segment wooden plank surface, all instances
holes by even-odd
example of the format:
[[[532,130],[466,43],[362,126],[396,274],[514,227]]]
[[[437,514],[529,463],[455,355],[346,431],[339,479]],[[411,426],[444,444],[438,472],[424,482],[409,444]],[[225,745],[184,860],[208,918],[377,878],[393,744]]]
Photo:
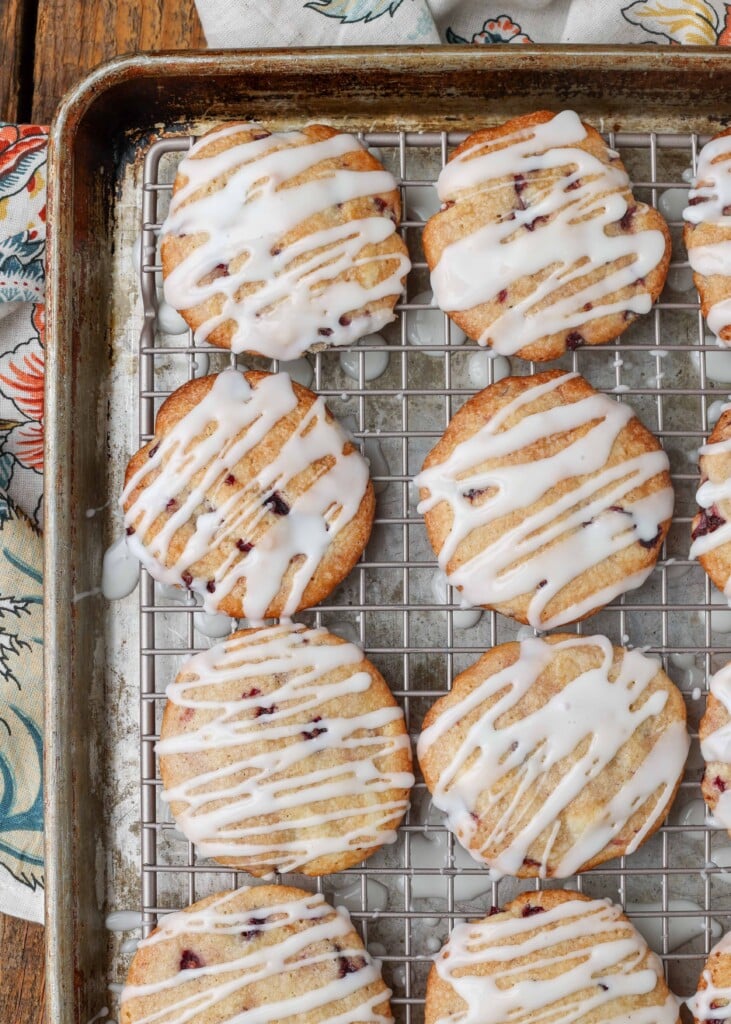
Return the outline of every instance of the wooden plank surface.
[[[0,915],[0,948],[2,952],[0,959],[0,1021],[4,1024],[43,1024],[45,1017],[45,988],[43,966],[43,927]]]
[[[63,94],[92,67],[116,55],[144,50],[202,49],[206,46],[193,0],[145,0],[141,3],[121,0],[0,0],[0,120],[48,123]],[[0,1022],[10,1024],[44,1024],[44,1008],[43,929],[39,926],[0,915]]]
[[[123,0],[39,0],[36,35],[33,116],[35,120],[45,122],[50,119],[59,100],[71,85],[97,64],[116,55],[144,50],[188,49],[205,48],[205,42],[193,0],[145,0],[141,3]]]
[[[19,103],[21,88],[21,67],[24,44],[23,21],[26,11],[26,3],[22,0],[0,0],[0,120],[15,122],[19,116]]]

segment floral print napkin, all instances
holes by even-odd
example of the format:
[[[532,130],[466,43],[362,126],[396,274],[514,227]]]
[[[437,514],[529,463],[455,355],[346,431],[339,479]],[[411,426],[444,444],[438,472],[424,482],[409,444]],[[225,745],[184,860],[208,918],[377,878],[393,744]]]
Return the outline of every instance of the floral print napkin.
[[[290,0],[286,5],[268,0],[195,0],[209,45],[218,47],[424,43],[505,43],[514,44],[560,42],[581,43],[677,43],[695,45],[728,45],[731,40],[731,5],[710,0],[513,0],[305,0]]]
[[[0,125],[0,911],[42,921],[43,909],[43,811],[42,760],[43,677],[42,656],[42,537],[44,336],[44,288],[46,164],[47,129],[37,126]]]

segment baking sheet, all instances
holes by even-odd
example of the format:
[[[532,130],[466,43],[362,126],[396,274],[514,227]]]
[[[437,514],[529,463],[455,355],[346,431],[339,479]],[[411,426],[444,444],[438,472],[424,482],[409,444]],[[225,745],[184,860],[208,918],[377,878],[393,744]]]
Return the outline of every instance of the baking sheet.
[[[163,211],[168,184],[191,131],[196,135],[219,116],[177,125],[173,113],[182,103],[180,59],[145,63],[144,75],[174,96],[158,128],[151,98],[119,136],[114,154],[100,153],[89,86],[69,102],[56,125],[51,207],[68,202],[52,252],[48,478],[47,601],[49,926],[51,1020],[86,1020],[115,1002],[106,985],[120,983],[137,931],[104,931],[108,912],[132,914],[110,923],[152,925],[157,915],[225,886],[246,883],[247,877],[198,861],[159,803],[154,744],[165,688],[185,655],[211,642],[196,627],[196,611],[145,577],[134,595],[109,605],[98,593],[102,552],[121,532],[116,500],[127,458],[151,430],[154,410],[167,392],[204,367],[187,339],[149,333],[156,278],[154,255],[146,252],[140,274],[132,256],[153,196]],[[699,145],[676,85],[687,72],[687,60],[668,52],[665,70],[656,64],[650,89],[647,72],[657,56],[583,53],[568,76],[558,53],[525,51],[520,64],[498,47],[492,69],[471,53],[462,55],[474,72],[460,119],[451,89],[437,101],[437,71],[458,87],[465,74],[453,51],[390,51],[381,70],[362,61],[344,90],[360,97],[345,114],[314,88],[307,116],[298,107],[290,72],[308,57],[240,57],[217,71],[227,82],[208,85],[207,106],[200,106],[201,81],[191,85],[189,114],[208,112],[229,95],[228,116],[255,113],[264,122],[296,126],[309,116],[367,131],[412,200],[427,188],[462,129],[500,120],[522,108],[576,106],[596,126],[613,132],[641,199],[658,201],[671,184],[679,191]],[[403,228],[416,263],[398,321],[383,332],[389,347],[389,369],[367,382],[363,356],[355,381],[343,372],[338,349],[311,357],[315,386],[374,459],[381,452],[377,524],[363,562],[327,602],[303,617],[358,640],[392,685],[415,737],[426,708],[485,647],[522,635],[512,621],[486,613],[468,630],[455,623],[456,606],[441,604],[434,585],[435,562],[407,483],[459,405],[475,390],[474,344],[451,347],[437,312],[433,353],[408,342],[409,323],[424,310],[418,295],[429,287],[413,210]],[[686,561],[696,479],[694,454],[731,382],[719,383],[715,346],[704,342],[695,293],[682,289],[684,252],[676,246],[672,281],[656,309],[625,332],[619,345],[580,350],[554,365],[578,369],[595,385],[629,401],[669,453],[677,495],[676,516],[659,568],[644,587],[582,625],[584,630],[659,652],[685,696],[693,730],[702,712],[706,674],[731,656],[725,610],[712,612],[712,590],[699,567]],[[349,905],[369,947],[382,959],[398,1019],[419,1022],[429,959],[455,919],[477,915],[535,883],[507,879],[492,887],[481,869],[456,851],[419,785],[399,840],[359,868],[318,882],[331,900]],[[653,926],[652,945],[664,955],[673,989],[689,994],[715,932],[731,924],[731,879],[724,870],[726,835],[680,824],[684,814],[697,815],[701,764],[697,741],[669,825],[634,855],[594,870],[570,885],[623,902],[640,927]],[[128,104],[141,88],[128,63],[94,84],[94,98],[125,88]],[[625,68],[625,81],[609,100],[594,96],[597,61]],[[718,103],[695,108],[693,129],[711,132],[728,111]],[[269,104],[245,90],[255,71],[273,83]],[[407,127],[444,128],[444,135],[390,135],[399,117]],[[337,74],[338,65],[331,60],[307,65],[310,75]],[[500,77],[512,69],[513,97],[500,96]],[[230,364],[229,353],[210,353],[210,372]],[[483,360],[487,381],[505,369],[498,361]],[[492,90],[479,105],[476,93],[493,72]],[[398,74],[412,86],[402,99],[395,95]],[[73,272],[61,262],[72,246],[76,252]],[[514,358],[511,372],[530,372],[530,365]],[[666,102],[661,113],[652,104],[664,89]],[[158,134],[174,140],[159,148]]]

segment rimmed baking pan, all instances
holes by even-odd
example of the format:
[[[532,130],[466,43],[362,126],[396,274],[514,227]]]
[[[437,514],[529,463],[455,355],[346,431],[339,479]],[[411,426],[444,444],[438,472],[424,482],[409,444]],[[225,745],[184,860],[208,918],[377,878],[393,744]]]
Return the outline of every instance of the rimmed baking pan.
[[[283,127],[319,119],[363,134],[401,180],[407,211],[406,232],[416,263],[397,323],[387,335],[391,362],[385,376],[369,382],[359,355],[354,375],[344,376],[338,353],[320,353],[312,362],[315,383],[364,445],[380,430],[379,536],[349,585],[316,614],[317,620],[352,631],[387,674],[416,734],[428,700],[449,686],[453,673],[486,647],[516,634],[504,620],[487,614],[469,631],[455,622],[456,607],[434,596],[434,566],[407,486],[418,460],[461,401],[479,385],[469,345],[453,350],[447,335],[434,336],[431,355],[410,343],[408,319],[420,311],[428,278],[419,250],[420,216],[413,194],[429,186],[455,140],[474,127],[536,109],[570,107],[606,133],[623,154],[642,198],[658,203],[665,192],[684,188],[700,142],[731,120],[731,69],[726,52],[708,49],[491,46],[166,54],[120,58],[91,73],[62,103],[51,132],[46,400],[46,845],[49,1020],[85,1023],[109,1003],[107,986],[124,976],[125,954],[103,923],[109,910],[130,910],[149,929],[158,913],[214,888],[246,880],[197,860],[160,811],[154,743],[165,683],[181,655],[208,642],[197,630],[194,606],[179,606],[144,577],[137,593],[111,604],[98,594],[103,554],[119,527],[116,498],[127,455],[149,433],[156,402],[197,369],[190,339],[163,344],[154,332],[156,260],[143,252],[141,270],[131,258],[136,240],[153,239],[176,162],[200,128],[222,119],[253,118]],[[731,654],[702,571],[687,561],[687,533],[696,476],[692,453],[708,431],[714,399],[725,397],[728,384],[715,378],[694,292],[681,288],[685,256],[676,247],[674,284],[651,314],[614,345],[566,357],[597,386],[635,405],[670,453],[678,496],[676,524],[651,585],[590,622],[591,628],[656,650],[685,692],[692,725],[697,724],[705,675]],[[454,844],[430,814],[420,789],[396,848],[324,890],[337,902],[350,901],[354,919],[382,958],[400,1019],[418,1021],[430,951],[423,938],[486,906],[497,894],[477,878],[481,869],[454,862]],[[706,950],[731,913],[722,867],[711,860],[720,837],[693,820],[686,807],[699,798],[697,743],[676,811],[657,839],[633,857],[582,877],[583,888],[630,904],[637,922],[654,922],[654,941],[678,987],[699,971]],[[212,352],[212,369],[228,358]],[[424,838],[437,844],[424,858]]]

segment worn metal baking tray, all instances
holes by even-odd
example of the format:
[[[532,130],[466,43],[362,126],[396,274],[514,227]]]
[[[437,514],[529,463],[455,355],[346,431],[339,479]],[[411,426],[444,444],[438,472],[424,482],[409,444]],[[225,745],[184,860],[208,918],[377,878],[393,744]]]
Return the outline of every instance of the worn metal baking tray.
[[[731,121],[731,65],[725,52],[704,49],[493,46],[204,53],[122,57],[90,74],[62,103],[51,132],[46,415],[46,765],[47,948],[49,1020],[85,1024],[109,1004],[107,986],[125,973],[118,940],[103,927],[107,910],[142,909],[147,929],[158,912],[244,878],[200,863],[158,812],[153,746],[166,672],[154,666],[201,644],[192,608],[174,605],[144,575],[139,593],[112,606],[97,595],[103,553],[120,524],[115,500],[126,456],[149,430],[156,401],[196,369],[190,339],[158,349],[153,327],[155,258],[135,273],[130,253],[145,216],[159,217],[175,163],[187,146],[189,133],[219,119],[247,117],[289,127],[317,118],[364,134],[409,189],[422,190],[439,170],[451,144],[469,129],[539,108],[572,107],[608,134],[625,156],[639,193],[655,202],[666,186],[681,189],[701,139]],[[471,631],[456,626],[453,607],[431,595],[434,563],[408,492],[409,474],[474,384],[467,365],[475,347],[452,349],[445,334],[436,338],[431,355],[406,343],[405,325],[429,279],[418,255],[419,218],[415,214],[404,229],[417,257],[398,323],[388,334],[392,362],[386,377],[367,382],[361,356],[355,382],[342,376],[336,351],[313,358],[315,383],[342,416],[354,411],[354,433],[362,441],[376,428],[384,453],[378,530],[395,530],[399,543],[368,555],[350,583],[316,614],[321,622],[352,628],[390,679],[415,732],[425,707],[480,650],[517,633],[508,621],[487,613]],[[713,401],[731,388],[715,382],[694,292],[679,292],[683,253],[675,256],[676,283],[652,313],[613,346],[575,353],[560,365],[576,366],[598,386],[628,397],[670,451],[678,497],[676,523],[651,584],[585,625],[661,653],[687,696],[691,726],[698,724],[705,674],[731,655],[701,569],[687,563],[687,534],[695,480],[692,452],[708,430]],[[430,815],[419,788],[399,845],[326,890],[338,901],[352,881],[354,917],[372,946],[379,944],[398,1017],[418,1021],[430,951],[451,921],[509,896],[511,884],[474,886],[480,869],[452,866],[453,844]],[[697,974],[715,931],[731,922],[731,895],[723,868],[712,859],[720,838],[702,825],[682,827],[675,811],[669,825],[641,852],[583,876],[582,889],[633,904],[636,923],[656,922],[656,944],[678,989]],[[699,761],[696,743],[678,806],[698,798]],[[434,862],[420,866],[417,844],[433,833]],[[675,929],[685,925],[694,936],[677,950]],[[370,892],[374,882],[390,891],[385,907]],[[211,354],[212,369],[229,358]],[[531,369],[514,360],[514,373]],[[171,623],[182,615],[183,634]]]

